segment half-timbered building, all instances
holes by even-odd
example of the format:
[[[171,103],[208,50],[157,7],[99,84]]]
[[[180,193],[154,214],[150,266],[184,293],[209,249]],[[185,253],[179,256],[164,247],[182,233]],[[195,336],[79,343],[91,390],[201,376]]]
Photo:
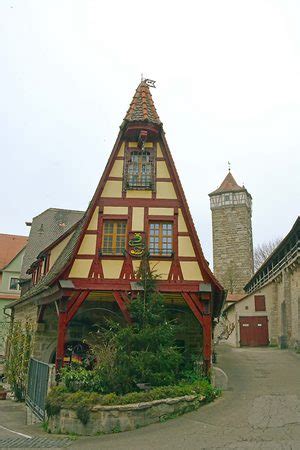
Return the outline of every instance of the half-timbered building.
[[[178,338],[178,343],[188,350],[202,353],[206,369],[210,366],[212,350],[212,328],[214,319],[220,314],[224,298],[224,290],[210,270],[204,257],[187,202],[165,136],[162,123],[157,113],[150,91],[148,81],[144,80],[138,86],[122,124],[113,149],[94,195],[84,216],[63,235],[40,253],[29,271],[32,277],[32,286],[13,307],[15,320],[31,316],[37,324],[34,352],[36,357],[48,362],[55,361],[58,368],[62,365],[68,349],[68,344],[82,342],[87,333],[108,316],[114,317],[125,324],[131,322],[128,305],[132,297],[140,287],[137,281],[137,273],[145,250],[149,253],[149,265],[159,276],[157,287],[162,294],[171,312],[186,324],[185,331]]]

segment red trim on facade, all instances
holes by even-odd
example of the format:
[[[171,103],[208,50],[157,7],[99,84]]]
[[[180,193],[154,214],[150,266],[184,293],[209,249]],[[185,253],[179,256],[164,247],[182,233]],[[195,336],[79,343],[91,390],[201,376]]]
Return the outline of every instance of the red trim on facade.
[[[132,323],[132,319],[131,318],[125,302],[123,297],[122,299],[122,297],[121,293],[117,291],[113,291],[113,294],[116,301],[127,323]]]

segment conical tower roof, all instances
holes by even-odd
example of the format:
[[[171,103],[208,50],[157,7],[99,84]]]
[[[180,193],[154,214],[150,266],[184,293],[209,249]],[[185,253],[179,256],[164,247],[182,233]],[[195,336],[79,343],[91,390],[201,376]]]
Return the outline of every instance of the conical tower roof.
[[[128,110],[124,119],[125,122],[144,122],[151,123],[159,125],[162,123],[158,115],[155,107],[147,80],[143,80],[138,86],[132,100]]]
[[[246,188],[238,185],[231,172],[229,171],[225,178],[219,187],[214,191],[209,194],[209,196],[211,196],[217,194],[228,192],[235,192],[246,191]]]

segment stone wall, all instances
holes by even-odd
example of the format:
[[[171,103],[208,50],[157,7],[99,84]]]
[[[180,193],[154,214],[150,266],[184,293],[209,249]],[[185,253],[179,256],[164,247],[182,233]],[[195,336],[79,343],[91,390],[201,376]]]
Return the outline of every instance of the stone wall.
[[[275,345],[283,348],[300,349],[300,264],[292,267],[287,267],[272,281],[253,293],[248,295],[244,299],[232,306],[227,311],[227,316],[229,321],[235,324],[235,330],[229,338],[228,343],[234,346],[239,346],[239,318],[242,316],[268,316],[269,341],[271,345]],[[256,312],[254,306],[254,295],[265,295],[266,311]]]
[[[62,409],[58,415],[49,418],[48,429],[51,433],[62,433],[84,435],[95,435],[103,433],[110,433],[122,431],[127,431],[161,421],[171,416],[180,414],[197,409],[205,399],[202,396],[191,395],[187,396],[152,401],[135,404],[111,406],[106,406],[96,405],[91,410],[88,422],[85,426],[79,419],[75,410],[67,409]]]
[[[245,205],[236,205],[232,206],[224,206],[212,209],[213,254],[214,266],[214,273],[216,277],[227,290],[231,293],[244,293],[243,288],[253,274],[253,245],[252,238],[251,209]]]

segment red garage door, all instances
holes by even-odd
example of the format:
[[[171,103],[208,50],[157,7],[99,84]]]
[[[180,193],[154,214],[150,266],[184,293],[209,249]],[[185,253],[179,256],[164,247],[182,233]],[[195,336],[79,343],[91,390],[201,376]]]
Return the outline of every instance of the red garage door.
[[[240,346],[265,346],[269,344],[268,329],[268,320],[267,316],[256,317],[247,317],[239,317],[240,327]]]

